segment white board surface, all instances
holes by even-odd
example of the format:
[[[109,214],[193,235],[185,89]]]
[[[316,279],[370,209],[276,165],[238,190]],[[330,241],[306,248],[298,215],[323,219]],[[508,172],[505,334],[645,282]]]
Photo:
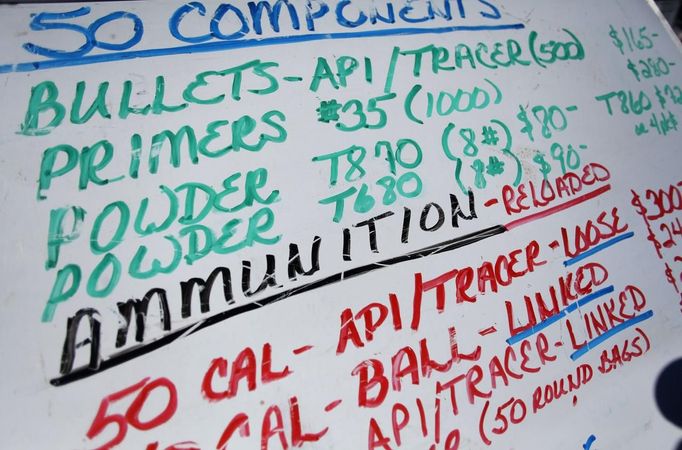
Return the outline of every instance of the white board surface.
[[[206,0],[1,6],[0,31],[0,209],[4,216],[1,261],[2,448],[249,449],[671,449],[677,447],[681,430],[664,416],[655,399],[658,376],[681,355],[682,315],[682,188],[680,148],[682,89],[680,48],[649,4],[639,1],[508,1],[504,0],[216,2]]]

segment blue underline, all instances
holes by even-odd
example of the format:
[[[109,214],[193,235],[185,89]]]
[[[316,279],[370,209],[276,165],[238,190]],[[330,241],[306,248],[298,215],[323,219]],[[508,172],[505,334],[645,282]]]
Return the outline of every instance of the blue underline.
[[[531,328],[509,338],[506,341],[510,346],[520,341],[529,337],[551,325],[575,310],[579,307],[589,303],[605,295],[612,293],[615,287],[611,285],[590,294],[569,305],[553,316],[548,318],[532,327]]]
[[[578,359],[591,350],[615,335],[639,323],[652,317],[654,312],[650,310],[641,314],[618,325],[590,341],[585,346],[571,354],[570,358],[574,361]]]
[[[620,235],[593,248],[575,257],[564,262],[563,265],[567,267],[574,264],[607,248],[616,244],[617,243],[630,238],[634,236],[634,232],[630,232]]]
[[[432,28],[402,28],[355,32],[322,33],[254,39],[224,41],[196,44],[176,47],[138,50],[117,52],[72,58],[64,58],[22,63],[0,65],[0,73],[21,72],[27,72],[64,67],[85,65],[124,60],[183,54],[216,52],[237,49],[290,44],[323,40],[348,39],[370,37],[380,37],[404,35],[440,34],[463,31],[492,31],[522,29],[526,28],[523,23],[513,23],[515,24],[455,26]]]

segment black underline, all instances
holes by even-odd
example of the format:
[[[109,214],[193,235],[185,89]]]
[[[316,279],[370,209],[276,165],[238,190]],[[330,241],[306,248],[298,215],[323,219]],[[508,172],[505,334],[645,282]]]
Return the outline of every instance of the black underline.
[[[250,312],[285,299],[321,288],[328,285],[360,276],[376,270],[438,254],[449,252],[506,232],[508,230],[502,225],[497,225],[420,249],[403,255],[368,264],[334,274],[321,279],[271,295],[262,299],[238,306],[183,327],[155,340],[145,344],[141,344],[112,355],[108,358],[101,361],[98,368],[82,367],[62,376],[51,379],[50,383],[55,386],[60,386],[89,377],[166,346],[183,336],[193,334],[208,327],[245,313]]]

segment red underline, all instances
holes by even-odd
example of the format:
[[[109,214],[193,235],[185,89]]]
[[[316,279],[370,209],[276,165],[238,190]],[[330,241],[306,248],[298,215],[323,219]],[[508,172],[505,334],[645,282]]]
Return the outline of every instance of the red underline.
[[[537,212],[510,222],[504,225],[507,230],[511,230],[522,225],[557,213],[599,196],[604,193],[610,190],[611,186],[608,184],[597,189],[545,210]]]

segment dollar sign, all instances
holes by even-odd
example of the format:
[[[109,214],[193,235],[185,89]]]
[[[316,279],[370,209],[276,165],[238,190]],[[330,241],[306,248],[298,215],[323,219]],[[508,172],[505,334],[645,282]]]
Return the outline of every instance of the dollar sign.
[[[610,30],[609,35],[611,38],[613,43],[618,49],[623,56],[624,54],[623,47],[623,43],[618,36],[618,34],[615,28],[611,25],[610,26]]]
[[[656,87],[655,85],[655,92],[660,104],[662,108],[665,108],[666,102],[666,100],[662,92],[657,85]]]
[[[663,248],[661,244],[658,240],[655,235],[651,230],[649,227],[649,234],[647,235],[647,239],[652,242],[659,258],[659,259],[663,259],[663,256],[661,250]]]
[[[643,205],[641,201],[640,197],[633,189],[632,191],[633,197],[631,201],[631,203],[636,209],[637,213],[646,219],[647,215],[647,210]]]
[[[542,154],[537,154],[533,157],[533,161],[537,163],[540,167],[540,169],[539,169],[543,176],[545,180],[547,179],[547,175],[551,172],[551,166],[545,159],[544,155]]]
[[[670,284],[672,284],[676,291],[677,292],[679,293],[679,289],[671,267],[666,263],[666,267],[665,274],[666,274],[667,280]]]
[[[637,81],[640,81],[641,80],[639,72],[637,69],[636,65],[629,59],[628,58],[628,63],[627,67],[635,77]]]
[[[526,133],[532,143],[534,141],[533,132],[533,126],[529,119],[525,108],[521,105],[519,105],[519,111],[516,116],[522,123],[524,126],[520,129],[521,133]]]

